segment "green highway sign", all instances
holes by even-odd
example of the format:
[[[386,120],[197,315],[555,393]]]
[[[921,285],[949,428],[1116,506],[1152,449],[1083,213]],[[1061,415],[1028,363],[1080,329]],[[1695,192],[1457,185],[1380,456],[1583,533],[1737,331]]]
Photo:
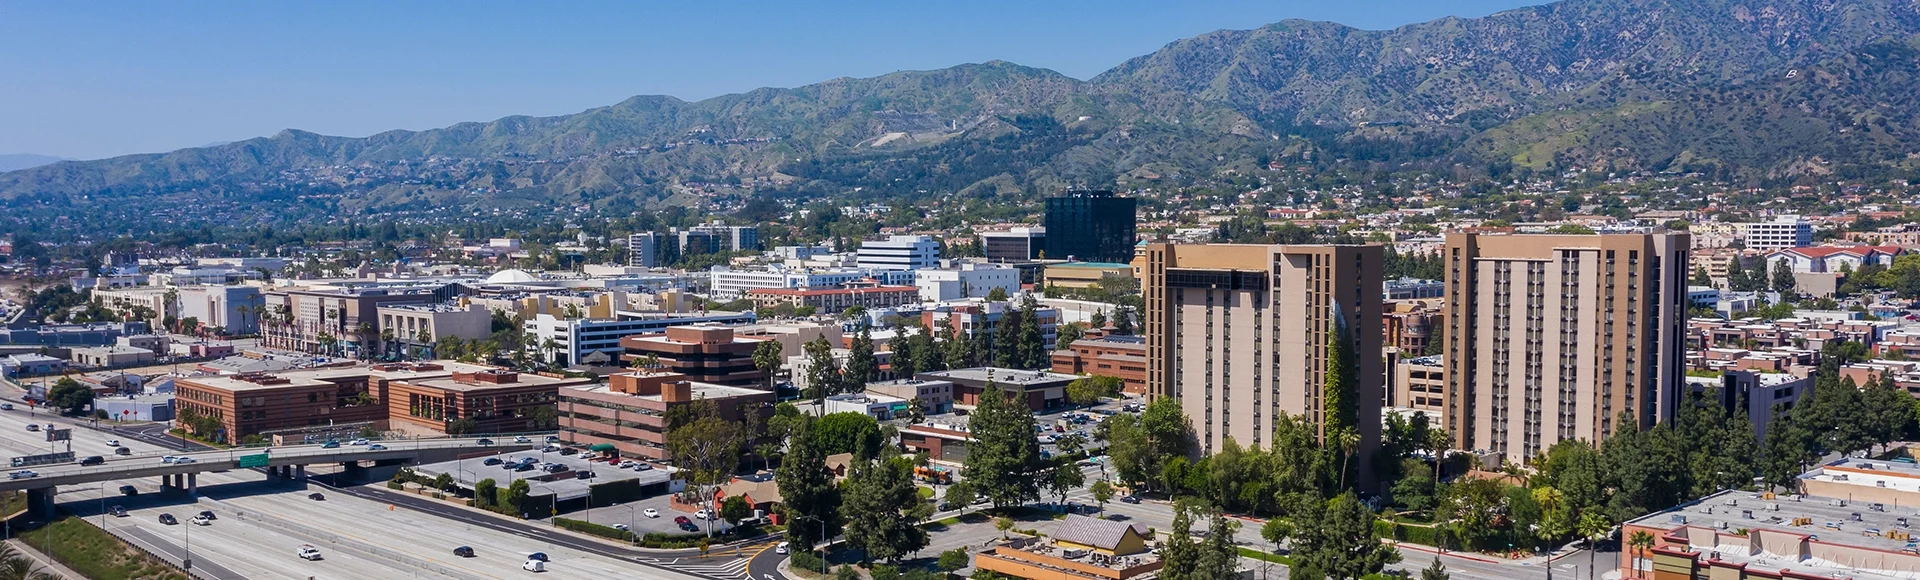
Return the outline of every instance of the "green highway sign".
[[[240,456],[238,459],[238,467],[242,468],[263,467],[267,466],[270,458],[270,454],[260,454]]]

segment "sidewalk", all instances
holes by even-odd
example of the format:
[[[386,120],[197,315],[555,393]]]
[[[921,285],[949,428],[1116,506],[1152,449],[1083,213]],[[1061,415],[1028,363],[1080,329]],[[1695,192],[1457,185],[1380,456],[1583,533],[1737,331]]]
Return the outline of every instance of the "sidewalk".
[[[40,551],[17,540],[8,539],[7,542],[19,550],[22,555],[28,557],[44,568],[64,578],[71,580],[85,580],[84,576],[55,562]]]

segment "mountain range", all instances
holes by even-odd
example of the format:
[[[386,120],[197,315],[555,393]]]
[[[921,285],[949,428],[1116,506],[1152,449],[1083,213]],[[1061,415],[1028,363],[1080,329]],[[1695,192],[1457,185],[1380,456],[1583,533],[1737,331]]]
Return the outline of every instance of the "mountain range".
[[[1302,156],[1440,167],[1464,162],[1550,170],[1607,165],[1654,170],[1699,170],[1768,177],[1847,171],[1911,171],[1920,159],[1920,78],[1920,0],[1568,0],[1476,18],[1447,18],[1378,32],[1300,19],[1182,39],[1084,81],[1050,71],[998,61],[777,89],[767,88],[692,102],[665,96],[643,96],[566,116],[505,118],[423,131],[391,131],[359,139],[293,131],[209,147],[54,164],[0,173],[0,206],[81,206],[157,196],[264,196],[295,189],[332,195],[336,211],[371,212],[410,204],[638,200],[666,198],[677,183],[765,179],[831,192],[862,188],[867,196],[1025,191],[1177,180],[1253,168],[1271,160]]]

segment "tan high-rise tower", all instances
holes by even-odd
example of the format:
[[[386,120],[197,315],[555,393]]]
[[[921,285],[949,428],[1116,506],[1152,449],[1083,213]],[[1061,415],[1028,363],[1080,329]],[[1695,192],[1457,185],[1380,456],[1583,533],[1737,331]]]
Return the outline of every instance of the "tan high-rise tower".
[[[1512,235],[1448,234],[1444,250],[1446,277],[1444,348],[1447,377],[1445,423],[1457,449],[1493,451],[1515,461],[1528,461],[1563,439],[1601,440],[1618,428],[1616,417],[1625,411],[1643,428],[1672,419],[1683,383],[1685,307],[1690,237],[1684,233],[1585,235]]]
[[[1229,437],[1242,446],[1270,447],[1275,438],[1274,423],[1281,412],[1301,416],[1325,429],[1329,400],[1325,391],[1328,357],[1340,324],[1353,349],[1353,422],[1361,438],[1362,458],[1378,447],[1382,393],[1381,332],[1382,247],[1376,246],[1270,245],[1189,245],[1151,244],[1143,247],[1141,279],[1144,298],[1144,334],[1147,339],[1147,387],[1150,397],[1173,397],[1180,400],[1196,431],[1203,454],[1213,452]],[[1366,482],[1368,461],[1356,461]]]

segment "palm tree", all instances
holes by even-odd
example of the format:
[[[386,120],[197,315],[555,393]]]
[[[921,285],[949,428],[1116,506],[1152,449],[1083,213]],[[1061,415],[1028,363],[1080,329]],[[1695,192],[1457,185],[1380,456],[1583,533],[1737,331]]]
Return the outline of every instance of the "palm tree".
[[[11,544],[0,543],[0,580],[59,580],[59,576],[47,572],[32,559],[27,557]]]
[[[383,356],[390,356],[393,343],[396,337],[395,332],[390,328],[382,328],[379,335],[380,341],[380,350]]]
[[[1652,534],[1644,530],[1632,532],[1628,539],[1628,544],[1633,550],[1633,558],[1632,562],[1634,574],[1636,578],[1640,576],[1640,561],[1644,556],[1646,551],[1653,547],[1655,540]]]
[[[1452,439],[1449,433],[1440,429],[1433,429],[1428,431],[1428,437],[1425,443],[1434,457],[1434,466],[1433,473],[1435,488],[1438,489],[1441,467],[1444,462],[1446,453],[1451,447]]]
[[[1342,427],[1335,435],[1336,440],[1342,451],[1342,466],[1340,476],[1340,486],[1344,489],[1344,479],[1348,471],[1350,460],[1354,454],[1361,438],[1356,430],[1350,427]]]
[[[1611,530],[1612,522],[1603,514],[1596,509],[1587,509],[1581,516],[1578,528],[1580,535],[1588,539],[1589,555],[1589,578],[1592,580],[1595,576],[1594,562],[1597,540],[1603,537]]]
[[[554,352],[559,348],[559,344],[553,338],[548,337],[541,343],[541,347],[544,353],[545,363],[549,365],[553,365]]]

